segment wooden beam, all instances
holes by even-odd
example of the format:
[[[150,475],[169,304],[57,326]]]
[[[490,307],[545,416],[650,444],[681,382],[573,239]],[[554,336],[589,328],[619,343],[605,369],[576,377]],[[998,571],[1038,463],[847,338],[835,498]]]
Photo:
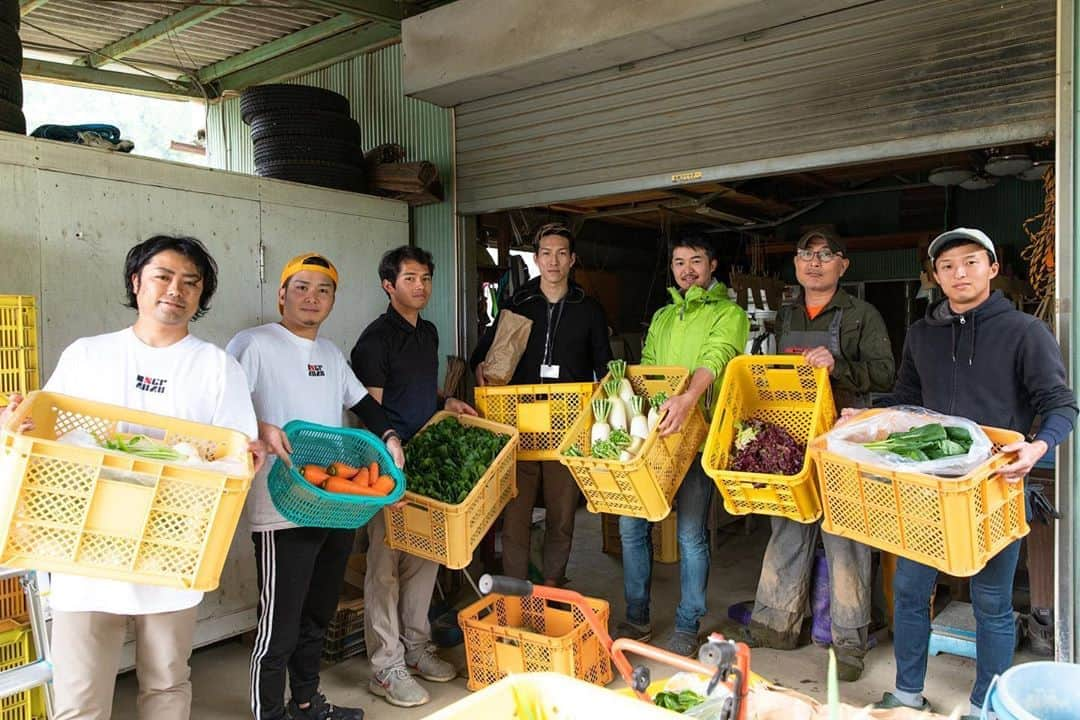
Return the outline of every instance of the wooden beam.
[[[351,14],[357,17],[365,18],[375,21],[400,29],[402,17],[402,9],[400,4],[394,0],[307,0],[311,4],[333,11]]]
[[[50,0],[20,0],[20,14],[24,17],[31,12],[45,5]]]
[[[269,60],[297,48],[319,41],[355,26],[360,22],[354,15],[343,14],[270,42],[199,69],[195,76],[203,85],[235,72]]]
[[[141,74],[109,71],[60,63],[24,58],[22,76],[26,78],[49,81],[98,89],[104,88],[121,92],[170,98],[204,97],[189,84],[181,81],[169,81]]]
[[[246,4],[249,0],[217,0],[217,5],[210,6],[196,5],[183,9],[104,47],[77,59],[73,64],[80,66],[96,68],[123,57],[135,53],[168,37],[170,33],[179,33],[209,19],[228,11],[233,7]]]
[[[397,38],[399,34],[396,29],[377,23],[370,23],[363,26],[279,56],[254,66],[223,76],[215,83],[217,95],[232,90],[237,91],[253,85],[281,80],[325,67],[362,54],[372,48]]]

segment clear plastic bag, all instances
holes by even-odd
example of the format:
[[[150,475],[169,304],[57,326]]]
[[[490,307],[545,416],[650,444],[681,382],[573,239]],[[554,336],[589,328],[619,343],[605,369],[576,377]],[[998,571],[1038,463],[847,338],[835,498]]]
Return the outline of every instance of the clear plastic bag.
[[[683,717],[696,718],[700,720],[717,720],[724,717],[725,708],[732,695],[730,688],[719,682],[714,689],[712,695],[706,697],[706,692],[711,678],[694,673],[684,672],[678,672],[666,681],[663,691],[677,693],[686,690],[690,690],[705,698],[704,702],[690,708],[683,713]]]
[[[828,451],[859,462],[895,470],[920,473],[944,477],[960,477],[974,470],[990,457],[993,447],[992,442],[977,424],[965,418],[944,415],[916,406],[898,406],[889,409],[857,416],[851,421],[824,435]],[[895,454],[867,449],[862,444],[884,439],[892,432],[902,432],[931,423],[939,423],[945,426],[960,426],[968,431],[973,441],[968,453],[927,461],[915,461]]]

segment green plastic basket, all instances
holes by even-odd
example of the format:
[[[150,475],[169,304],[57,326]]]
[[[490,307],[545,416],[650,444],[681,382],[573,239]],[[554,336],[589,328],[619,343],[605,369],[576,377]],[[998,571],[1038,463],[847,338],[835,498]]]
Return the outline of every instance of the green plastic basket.
[[[300,526],[345,529],[354,529],[363,526],[384,507],[400,500],[405,491],[405,476],[395,464],[382,442],[373,434],[365,430],[329,427],[302,421],[290,421],[283,428],[291,444],[294,469],[288,469],[280,459],[275,460],[268,477],[269,492],[275,507],[286,519]],[[309,464],[326,466],[337,460],[356,466],[367,466],[374,461],[378,463],[381,474],[389,475],[395,482],[395,489],[386,497],[356,496],[328,492],[307,483],[296,468]]]

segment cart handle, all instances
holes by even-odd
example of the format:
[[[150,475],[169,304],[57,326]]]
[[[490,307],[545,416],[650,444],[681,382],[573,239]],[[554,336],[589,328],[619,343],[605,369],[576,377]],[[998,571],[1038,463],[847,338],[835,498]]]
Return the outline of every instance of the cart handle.
[[[562,602],[578,608],[600,643],[611,658],[615,667],[628,686],[633,686],[633,668],[623,654],[616,655],[613,651],[613,641],[605,626],[600,620],[584,596],[577,592],[559,588],[533,584],[529,581],[506,576],[485,574],[478,580],[478,589],[484,594],[494,593],[502,595],[525,597],[531,596],[557,602]]]
[[[637,655],[662,663],[678,670],[712,677],[716,672],[717,668],[629,638],[621,638],[614,641],[610,650],[613,661],[618,668],[620,661],[628,667],[632,667],[626,657],[627,652]],[[632,671],[630,676],[624,675],[624,679],[640,699],[651,703],[652,701],[645,688],[638,689],[632,681]]]

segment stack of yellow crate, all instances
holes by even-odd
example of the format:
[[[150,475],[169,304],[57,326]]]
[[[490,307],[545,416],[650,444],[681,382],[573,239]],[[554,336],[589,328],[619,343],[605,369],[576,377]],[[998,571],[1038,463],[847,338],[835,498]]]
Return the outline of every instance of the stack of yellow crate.
[[[32,639],[28,619],[25,593],[18,577],[0,580],[0,671],[11,670],[30,663],[34,659]],[[39,696],[42,689],[37,688],[13,694],[0,700],[0,719],[5,720],[29,720],[43,715],[43,704]]]
[[[14,393],[25,394],[30,391],[39,389],[39,373],[37,339],[37,323],[35,301],[32,296],[0,295],[0,405],[7,405],[7,395]]]

